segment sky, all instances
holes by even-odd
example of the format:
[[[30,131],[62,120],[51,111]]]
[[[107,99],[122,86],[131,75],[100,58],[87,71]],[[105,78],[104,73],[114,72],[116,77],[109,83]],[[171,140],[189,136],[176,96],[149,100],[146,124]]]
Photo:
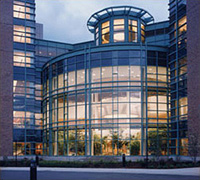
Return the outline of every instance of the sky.
[[[36,22],[44,24],[44,39],[63,42],[70,43],[77,43],[86,41],[93,40],[93,35],[88,31],[87,26],[87,21],[93,13],[105,8],[113,6],[126,5],[142,8],[148,11],[155,18],[155,22],[163,21],[168,19],[168,4],[169,0],[36,0]]]

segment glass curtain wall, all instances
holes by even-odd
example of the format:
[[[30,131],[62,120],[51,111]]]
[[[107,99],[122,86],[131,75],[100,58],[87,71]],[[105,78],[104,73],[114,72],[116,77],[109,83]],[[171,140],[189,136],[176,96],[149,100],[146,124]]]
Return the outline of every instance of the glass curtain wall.
[[[13,85],[13,121],[14,133],[13,151],[13,155],[23,155],[42,154],[42,141],[41,137],[42,125],[42,115],[40,110],[41,106],[35,97],[35,92],[37,88],[36,84],[35,63],[35,49],[34,45],[35,31],[35,5],[34,0],[28,0],[30,1],[23,0],[25,1],[14,1],[13,4],[13,43],[14,50],[13,59],[14,70]]]
[[[169,59],[170,71],[171,103],[171,117],[170,121],[171,127],[170,155],[187,155],[188,132],[187,129],[188,110],[187,93],[187,53],[186,49],[187,43],[187,28],[186,5],[186,0],[170,0],[170,40]]]
[[[162,144],[162,148],[160,152],[164,155],[166,154],[167,95],[166,88],[167,88],[166,67],[158,67],[158,64],[152,64],[148,69],[148,79],[146,75],[145,56],[145,51],[107,51],[109,52],[93,53],[88,60],[82,55],[66,59],[53,64],[43,70],[43,102],[44,124],[44,154],[51,155],[83,156],[86,155],[98,156],[105,155],[145,155],[146,131],[146,109],[148,109],[149,133],[151,133],[151,138],[149,141],[150,146],[158,142]],[[153,147],[148,153],[154,155],[156,147]],[[148,89],[144,88],[148,85]]]

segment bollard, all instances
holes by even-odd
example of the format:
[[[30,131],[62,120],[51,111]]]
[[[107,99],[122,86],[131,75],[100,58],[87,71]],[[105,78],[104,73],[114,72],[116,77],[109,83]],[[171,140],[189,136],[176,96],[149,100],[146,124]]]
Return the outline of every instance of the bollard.
[[[145,167],[148,168],[148,157],[144,159],[145,163]]]
[[[126,165],[126,158],[125,154],[123,154],[122,159],[123,167],[127,166]]]
[[[37,180],[37,166],[35,161],[33,160],[31,160],[30,169],[30,180]]]
[[[39,158],[37,154],[35,159],[36,161],[36,165],[39,166]]]

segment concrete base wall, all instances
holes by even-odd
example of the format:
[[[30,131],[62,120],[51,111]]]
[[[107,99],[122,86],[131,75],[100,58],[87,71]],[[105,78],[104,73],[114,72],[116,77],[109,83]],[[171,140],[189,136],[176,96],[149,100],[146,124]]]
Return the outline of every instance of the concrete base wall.
[[[108,161],[115,161],[122,162],[122,158],[121,156],[111,157],[113,156],[102,157],[104,156],[90,157],[75,157],[71,156],[69,157],[65,156],[61,157],[49,156],[39,156],[40,159],[48,161],[101,161],[99,160]],[[163,156],[159,158],[162,159],[166,160],[170,158],[171,158],[175,161],[182,161],[182,162],[186,161],[190,161],[194,160],[190,157],[188,156]],[[143,160],[147,157],[141,156],[127,156],[126,159],[126,161],[132,161],[132,162],[140,160]],[[36,156],[21,156],[17,157],[17,160],[22,160],[26,158],[27,159],[32,160],[30,159],[35,159]],[[10,156],[6,157],[8,160],[15,160],[16,157],[14,156]],[[150,155],[149,159],[156,159],[155,157],[151,156]],[[0,156],[0,160],[6,159],[5,158],[5,157],[1,157]],[[200,157],[197,157],[197,161],[200,161]]]

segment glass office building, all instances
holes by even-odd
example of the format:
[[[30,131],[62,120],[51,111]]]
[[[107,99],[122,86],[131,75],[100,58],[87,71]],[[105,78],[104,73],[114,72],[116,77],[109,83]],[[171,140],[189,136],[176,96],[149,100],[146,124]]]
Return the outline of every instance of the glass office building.
[[[196,75],[200,69],[196,58],[199,52],[194,46],[199,43],[198,38],[197,18],[199,18],[199,0],[188,1],[184,0],[169,0],[169,21],[155,22],[153,16],[144,9],[128,6],[122,6],[106,8],[93,14],[86,23],[88,29],[94,36],[93,40],[74,44],[51,41],[43,39],[42,25],[35,22],[35,0],[7,0],[1,2],[0,11],[0,69],[0,135],[1,139],[0,148],[0,155],[4,156],[17,155],[21,156],[28,155],[67,156],[119,156],[123,154],[130,156],[188,155],[188,143],[193,132],[199,133],[199,115],[196,109],[199,105],[198,86],[200,78]]]
[[[47,62],[43,69],[42,77],[43,81],[43,103],[44,127],[43,131],[44,155],[88,156],[115,155],[145,155],[148,148],[148,155],[154,155],[158,152],[163,155],[167,155],[168,105],[168,89],[167,48],[163,46],[154,45],[146,39],[145,30],[149,23],[153,23],[153,18],[147,11],[137,8],[123,6],[119,7],[107,8],[92,15],[88,22],[88,28],[94,34],[95,42],[84,49],[73,51],[53,59]],[[148,134],[149,147],[146,147],[147,139]]]

